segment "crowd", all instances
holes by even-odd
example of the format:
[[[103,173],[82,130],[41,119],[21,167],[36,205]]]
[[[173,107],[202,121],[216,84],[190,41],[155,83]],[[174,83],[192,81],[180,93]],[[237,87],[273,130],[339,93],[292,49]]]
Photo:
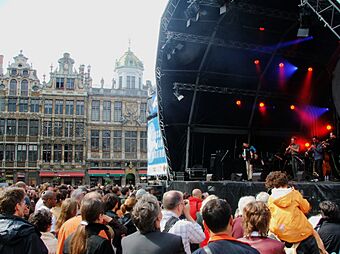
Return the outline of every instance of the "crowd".
[[[266,180],[267,192],[262,192],[255,196],[247,196],[240,198],[234,217],[228,201],[203,192],[199,189],[193,189],[191,195],[174,190],[164,193],[161,201],[157,200],[152,189],[134,189],[133,187],[103,186],[92,187],[82,186],[75,188],[66,185],[52,186],[46,183],[36,188],[27,185],[23,182],[19,182],[12,186],[0,190],[0,253],[12,254],[48,254],[154,254],[182,253],[207,254],[233,253],[244,254],[277,254],[286,253],[311,254],[340,253],[340,209],[333,201],[324,201],[319,204],[320,214],[308,220],[307,215],[311,207],[309,203],[299,191],[290,186],[287,177],[284,173],[277,171],[269,174]]]

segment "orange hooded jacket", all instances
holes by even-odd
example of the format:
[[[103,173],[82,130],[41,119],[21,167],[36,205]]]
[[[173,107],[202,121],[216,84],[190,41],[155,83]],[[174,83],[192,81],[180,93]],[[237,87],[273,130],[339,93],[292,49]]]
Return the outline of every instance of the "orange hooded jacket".
[[[310,205],[307,200],[303,198],[300,192],[291,188],[279,188],[277,189],[273,189],[272,194],[269,198],[268,203],[269,208],[271,212],[270,231],[274,233],[280,240],[288,242],[293,243],[299,242],[307,238],[313,234],[313,228],[305,215],[310,209]]]

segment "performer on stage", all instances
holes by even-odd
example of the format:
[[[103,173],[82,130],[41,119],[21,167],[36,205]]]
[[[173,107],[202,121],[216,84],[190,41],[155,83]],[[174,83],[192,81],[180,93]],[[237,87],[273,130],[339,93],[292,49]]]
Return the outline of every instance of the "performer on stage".
[[[286,149],[286,154],[289,154],[291,157],[291,161],[293,177],[293,180],[297,180],[298,162],[299,158],[297,157],[300,150],[300,146],[296,143],[296,138],[294,135],[291,139],[291,143],[290,144]]]
[[[331,171],[332,177],[333,175],[333,180],[340,180],[340,169],[338,159],[339,161],[339,145],[338,140],[336,136],[333,132],[330,132],[330,134],[329,139],[323,142],[324,148],[325,146],[325,150],[329,155],[330,159],[329,164],[330,162]]]
[[[257,158],[256,149],[254,146],[251,146],[247,143],[243,143],[243,151],[242,156],[246,164],[246,169],[247,179],[248,181],[252,181],[253,171],[254,163]]]
[[[314,166],[315,172],[313,169],[313,175],[315,179],[315,181],[319,180],[323,180],[322,168],[323,160],[323,151],[324,153],[323,144],[319,141],[318,137],[314,136],[312,139],[312,144],[310,148],[306,151],[306,155],[309,155],[307,154],[312,153],[314,161]]]

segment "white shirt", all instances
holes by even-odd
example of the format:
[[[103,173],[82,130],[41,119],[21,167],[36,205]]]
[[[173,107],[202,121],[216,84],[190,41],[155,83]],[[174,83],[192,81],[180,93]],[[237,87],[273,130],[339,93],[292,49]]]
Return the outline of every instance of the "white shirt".
[[[186,254],[191,254],[190,245],[190,243],[197,243],[197,244],[201,242],[205,239],[205,235],[200,225],[196,222],[192,222],[185,220],[179,220],[173,225],[169,231],[169,233],[171,233],[182,237],[182,240]],[[161,230],[162,231],[163,231],[166,223],[172,216],[177,217],[178,217],[175,213],[171,211],[164,210],[162,211],[163,217],[160,224]]]
[[[41,232],[41,238],[42,240],[46,246],[48,250],[48,254],[56,254],[57,247],[58,241],[57,239],[52,233],[48,232]]]

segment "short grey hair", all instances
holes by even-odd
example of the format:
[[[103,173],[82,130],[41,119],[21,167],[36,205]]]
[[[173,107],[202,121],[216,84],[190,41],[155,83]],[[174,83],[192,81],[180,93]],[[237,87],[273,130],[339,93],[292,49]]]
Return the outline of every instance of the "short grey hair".
[[[256,201],[260,201],[266,203],[267,205],[268,200],[270,195],[266,192],[261,192],[257,194],[256,197]]]
[[[150,194],[144,194],[138,201],[134,207],[132,213],[132,220],[135,225],[142,234],[145,234],[149,232],[156,231],[157,231],[155,224],[155,222],[161,211],[158,201],[156,197]]]
[[[239,215],[243,215],[243,210],[247,204],[254,202],[255,202],[255,197],[253,196],[244,196],[240,198],[238,203]]]
[[[183,199],[183,193],[179,191],[172,190],[165,193],[164,193],[163,197],[163,201],[162,201],[164,209],[169,210],[173,210]]]

